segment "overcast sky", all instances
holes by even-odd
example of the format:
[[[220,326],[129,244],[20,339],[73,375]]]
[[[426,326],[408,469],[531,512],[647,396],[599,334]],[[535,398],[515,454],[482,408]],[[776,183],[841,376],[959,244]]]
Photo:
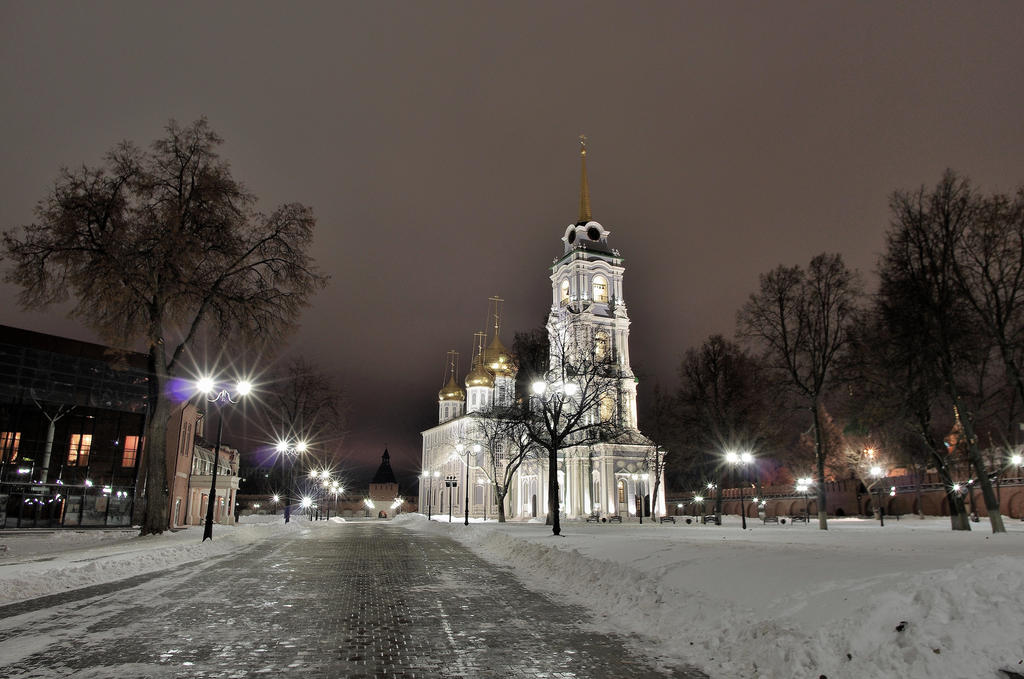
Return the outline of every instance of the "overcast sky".
[[[0,83],[3,162],[0,168],[0,229],[27,223],[62,165],[95,164],[122,138],[148,146],[171,117],[186,123],[204,115],[226,141],[221,153],[266,209],[287,201],[306,202],[318,215],[317,258],[333,280],[310,307],[285,351],[304,354],[335,375],[353,399],[349,460],[376,462],[386,444],[399,474],[416,473],[421,430],[434,423],[446,349],[470,353],[474,331],[483,329],[489,295],[506,298],[504,338],[541,324],[550,303],[549,264],[561,251],[560,236],[577,215],[579,174],[578,135],[586,132],[594,218],[612,232],[610,243],[626,257],[625,300],[632,320],[631,353],[642,382],[640,410],[653,383],[673,387],[681,354],[713,333],[734,334],[736,312],[764,272],[780,264],[805,264],[819,251],[838,251],[870,281],[888,220],[887,197],[895,189],[934,183],[951,166],[988,190],[1012,190],[1024,181],[1024,2],[751,2],[393,2],[43,3],[2,1],[0,5]],[[17,288],[0,285],[0,319],[7,324],[94,341],[93,333],[54,310],[23,314],[12,300]]]

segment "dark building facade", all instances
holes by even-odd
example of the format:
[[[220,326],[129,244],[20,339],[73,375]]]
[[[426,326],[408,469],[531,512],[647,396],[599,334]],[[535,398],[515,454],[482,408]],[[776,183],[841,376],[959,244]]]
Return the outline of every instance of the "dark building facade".
[[[113,354],[103,346],[0,325],[0,528],[82,526],[130,526],[142,457],[149,377],[144,354],[129,352]]]

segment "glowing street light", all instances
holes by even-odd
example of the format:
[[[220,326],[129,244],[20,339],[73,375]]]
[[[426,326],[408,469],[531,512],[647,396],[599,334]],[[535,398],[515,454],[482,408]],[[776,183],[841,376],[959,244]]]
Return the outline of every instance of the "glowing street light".
[[[743,467],[743,483],[740,484],[740,500],[741,526],[744,531],[747,527],[746,522],[746,508],[744,500],[744,485],[746,481],[746,467],[754,461],[753,455],[748,450],[741,453],[733,451],[728,451],[725,457],[727,462],[734,467],[739,466]]]
[[[805,500],[805,523],[809,524],[809,501],[808,497],[810,488],[813,484],[813,479],[810,477],[802,477],[797,479],[796,490],[804,496]]]
[[[253,386],[249,380],[243,379],[236,382],[232,389],[219,384],[212,376],[206,375],[199,378],[195,385],[197,392],[203,394],[208,402],[216,406],[219,412],[217,436],[213,456],[211,480],[211,485],[204,528],[203,540],[212,539],[214,513],[217,499],[217,479],[219,464],[219,454],[221,445],[224,415],[220,408],[224,404],[233,405],[252,392]]]
[[[284,475],[284,459],[288,458],[289,474],[289,479],[285,481],[286,489],[284,500],[284,518],[286,524],[290,521],[291,505],[291,500],[290,496],[292,488],[295,484],[294,473],[294,466],[295,458],[308,450],[308,443],[304,440],[279,439],[274,446],[277,453],[278,453],[282,463],[282,478]]]
[[[878,507],[876,509],[880,522],[880,527],[884,527],[884,511],[882,507],[881,492],[881,488],[878,481],[884,476],[884,472],[880,466],[875,465],[871,467],[869,471],[871,476],[875,479],[873,486],[876,493]]]

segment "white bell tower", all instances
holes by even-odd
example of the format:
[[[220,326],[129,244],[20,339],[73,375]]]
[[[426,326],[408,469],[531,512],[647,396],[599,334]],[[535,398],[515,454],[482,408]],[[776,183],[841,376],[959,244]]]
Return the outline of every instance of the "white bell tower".
[[[603,407],[614,408],[614,415],[623,427],[637,430],[636,381],[630,365],[628,338],[630,324],[623,293],[623,257],[607,243],[610,232],[592,218],[586,163],[586,138],[581,135],[581,184],[578,222],[568,226],[563,236],[563,255],[552,264],[552,302],[548,324],[550,333],[561,333],[569,322],[582,324],[596,360],[613,360],[619,369],[616,402]],[[553,350],[551,360],[556,361]]]

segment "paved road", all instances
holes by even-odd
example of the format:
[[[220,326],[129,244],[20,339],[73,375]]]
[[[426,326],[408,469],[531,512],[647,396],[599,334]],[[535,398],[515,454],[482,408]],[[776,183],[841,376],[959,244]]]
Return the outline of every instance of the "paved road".
[[[349,677],[549,677],[701,677],[695,672],[656,670],[649,661],[636,655],[622,637],[593,632],[586,611],[560,605],[519,585],[509,571],[489,565],[452,540],[380,522],[338,524],[297,537],[278,538],[210,563],[132,581],[131,587],[106,585],[71,597],[55,597],[0,609],[0,618],[6,618],[0,637],[0,677],[246,677],[250,676]]]

